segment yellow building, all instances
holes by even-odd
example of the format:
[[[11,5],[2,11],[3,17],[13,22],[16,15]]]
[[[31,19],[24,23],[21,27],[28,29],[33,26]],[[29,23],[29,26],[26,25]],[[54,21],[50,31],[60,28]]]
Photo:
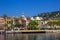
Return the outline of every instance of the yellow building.
[[[5,21],[5,26],[6,30],[7,28],[11,28],[12,26],[12,19],[9,17],[7,17]]]

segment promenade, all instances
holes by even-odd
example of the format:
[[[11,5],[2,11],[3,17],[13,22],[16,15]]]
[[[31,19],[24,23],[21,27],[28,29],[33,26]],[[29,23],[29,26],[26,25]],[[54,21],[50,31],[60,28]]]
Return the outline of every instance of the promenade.
[[[60,33],[60,30],[19,30],[17,31],[6,31],[6,33]]]
[[[12,31],[0,31],[0,33],[60,33],[60,30],[14,30]]]

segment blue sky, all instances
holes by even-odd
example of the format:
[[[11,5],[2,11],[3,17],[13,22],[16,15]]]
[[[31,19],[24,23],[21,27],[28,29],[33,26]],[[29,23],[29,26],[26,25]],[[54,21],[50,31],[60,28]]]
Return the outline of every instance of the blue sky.
[[[0,16],[4,15],[2,14],[7,14],[9,16],[21,16],[21,15],[24,11],[24,15],[27,16],[34,16],[40,13],[47,12],[55,11],[59,11],[60,9],[60,0],[0,0]]]

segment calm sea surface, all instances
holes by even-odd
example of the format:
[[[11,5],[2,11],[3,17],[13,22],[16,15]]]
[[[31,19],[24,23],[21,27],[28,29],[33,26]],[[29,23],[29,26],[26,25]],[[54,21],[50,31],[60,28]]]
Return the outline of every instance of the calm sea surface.
[[[5,34],[7,35],[3,34],[0,34],[0,40],[60,40],[60,34],[58,33],[32,33],[30,34]]]

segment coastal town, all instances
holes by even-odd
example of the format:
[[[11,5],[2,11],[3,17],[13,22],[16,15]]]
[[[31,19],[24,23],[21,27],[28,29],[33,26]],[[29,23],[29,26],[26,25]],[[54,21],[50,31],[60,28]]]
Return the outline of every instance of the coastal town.
[[[37,17],[26,17],[23,12],[21,16],[20,17],[20,18],[15,16],[9,17],[8,16],[4,14],[3,16],[0,16],[0,30],[8,31],[17,30],[59,30],[60,29],[60,25],[59,27],[58,23],[57,24],[56,26],[56,22],[58,22],[60,23],[60,20],[56,19],[57,18],[46,20],[45,20],[41,17],[35,16]],[[55,24],[54,25],[54,23],[55,23]]]
[[[0,0],[0,40],[60,40],[60,0]]]
[[[4,29],[9,30],[16,29],[19,30],[17,29],[24,30],[40,30],[41,26],[45,23],[43,23],[43,18],[39,17],[34,17],[36,18],[30,17],[28,18],[24,16],[26,15],[22,14],[20,18],[19,18],[15,16],[11,17],[7,17],[6,15],[2,16],[0,16],[0,30]]]

